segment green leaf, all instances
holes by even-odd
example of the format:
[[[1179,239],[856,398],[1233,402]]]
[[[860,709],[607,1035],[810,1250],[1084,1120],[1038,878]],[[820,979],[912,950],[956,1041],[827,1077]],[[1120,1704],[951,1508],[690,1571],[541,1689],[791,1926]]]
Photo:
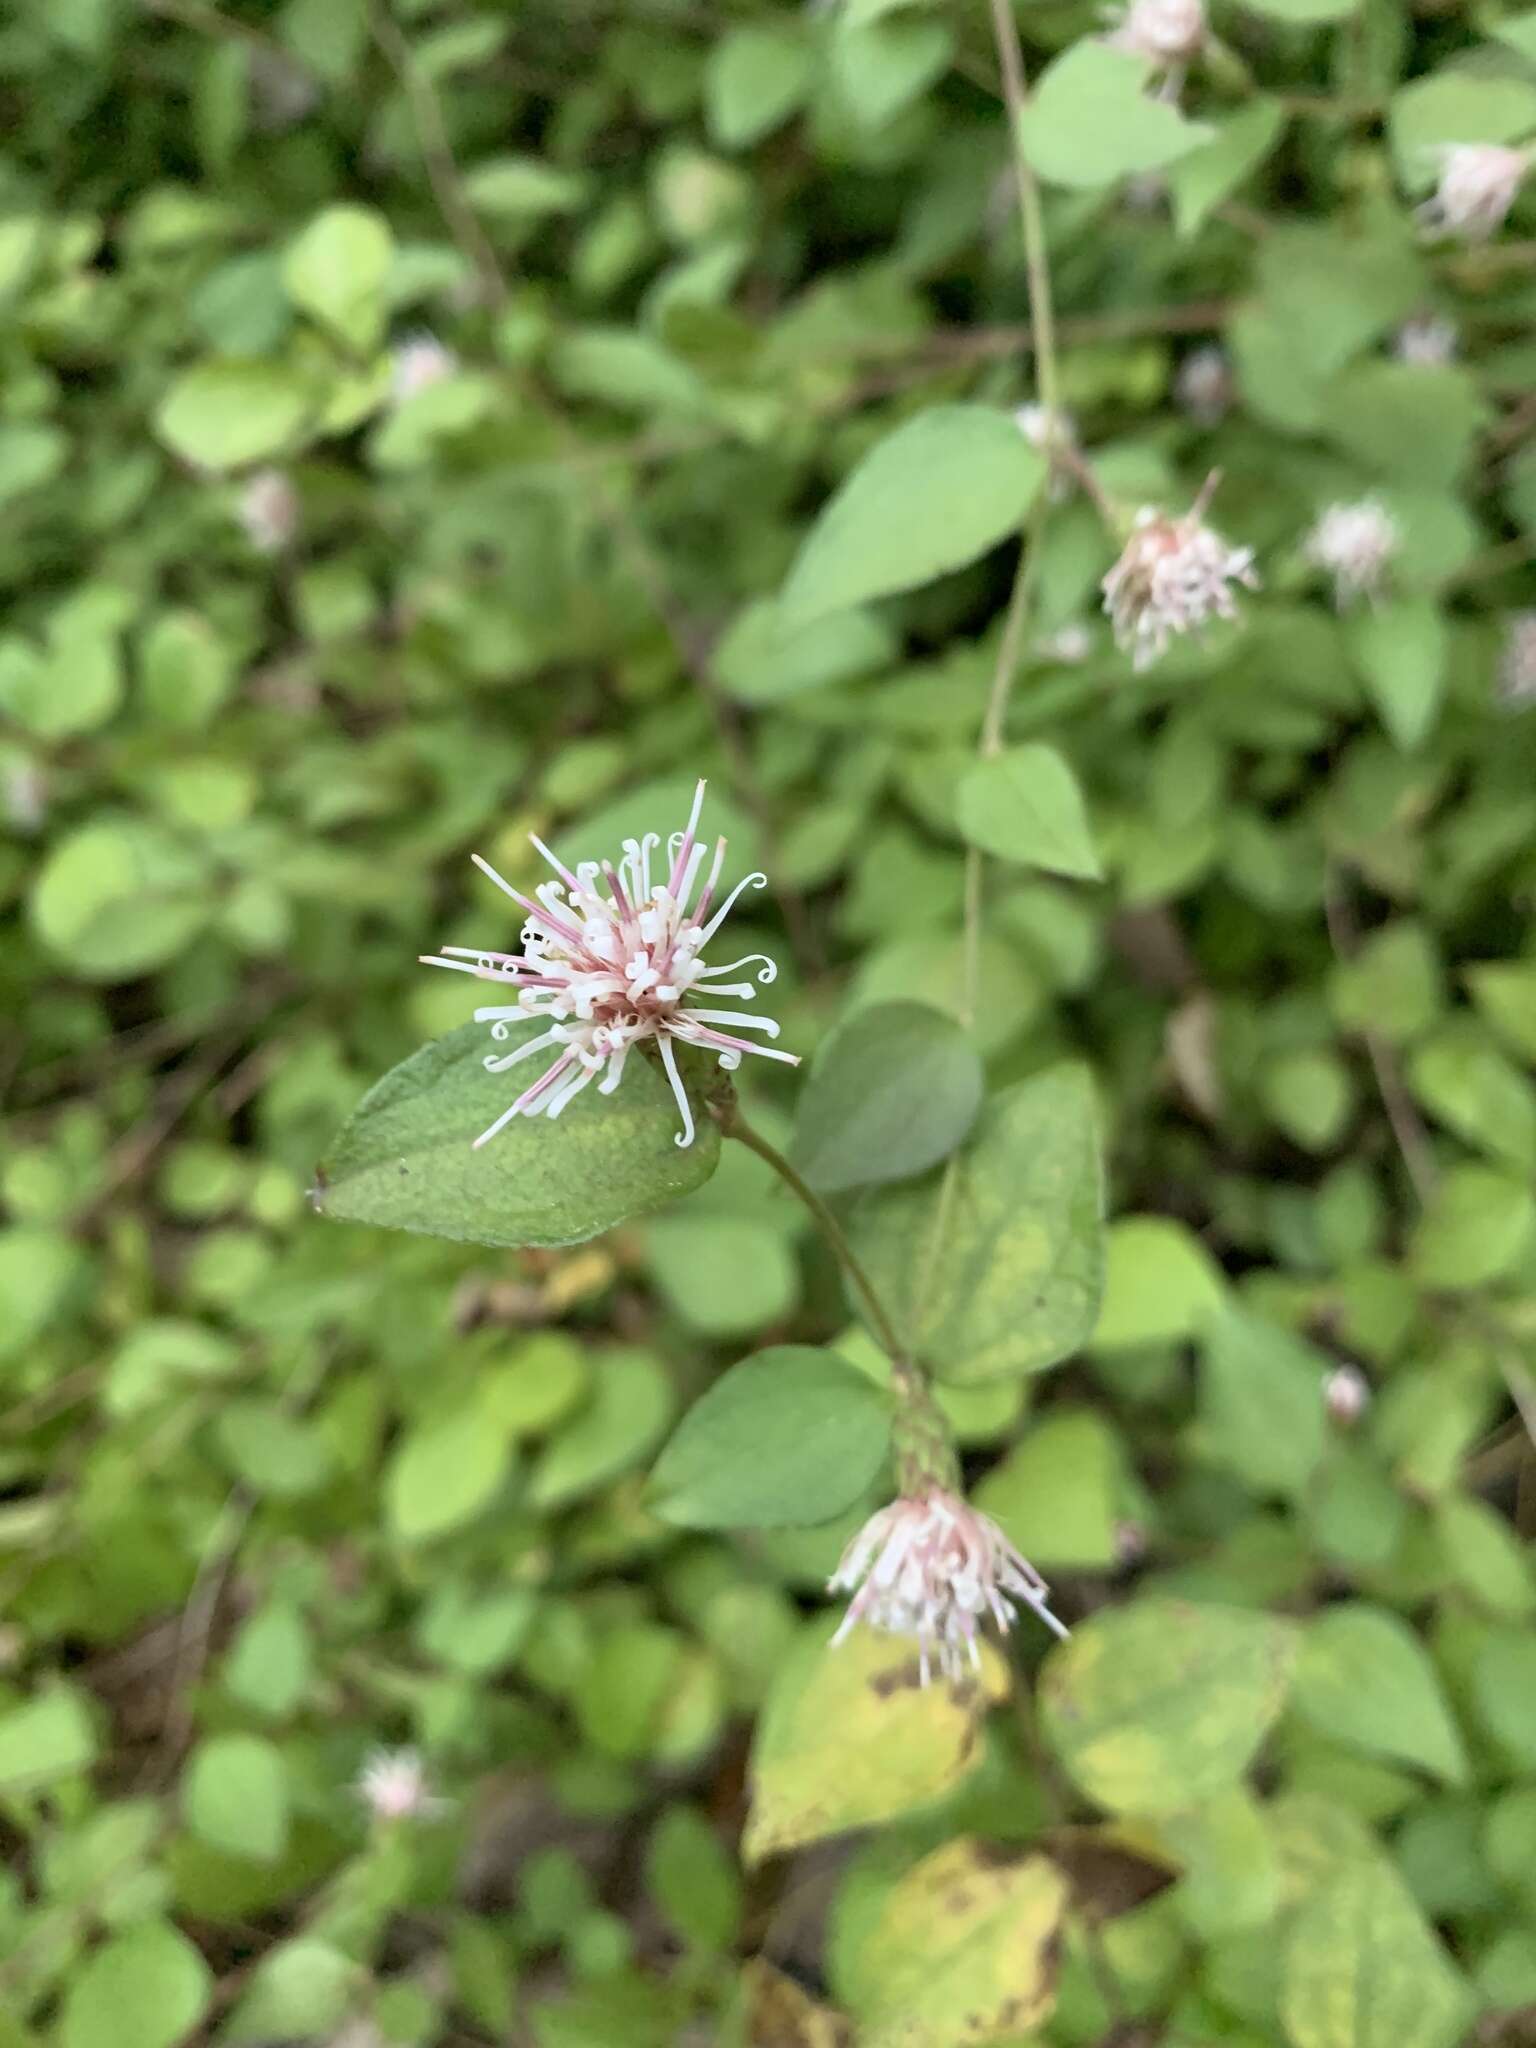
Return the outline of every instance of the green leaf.
[[[182,1804],[188,1826],[203,1841],[227,1854],[258,1862],[275,1862],[288,1844],[289,1802],[287,1774],[281,1754],[271,1742],[257,1735],[227,1734],[202,1740],[191,1757],[182,1784]]]
[[[90,1713],[81,1695],[64,1683],[51,1684],[31,1699],[0,1712],[0,1792],[30,1791],[84,1770],[96,1759],[96,1741]]]
[[[1248,4],[1255,12],[1298,27],[1305,27],[1327,22],[1343,20],[1355,13],[1363,0],[1248,0]]]
[[[1454,491],[1489,415],[1475,379],[1462,368],[1370,361],[1348,368],[1331,384],[1322,408],[1321,426],[1329,439],[1382,479],[1425,492]]]
[[[801,1280],[794,1250],[780,1229],[753,1218],[682,1213],[659,1218],[646,1232],[646,1258],[660,1289],[685,1322],[704,1335],[726,1338],[746,1335],[781,1317],[794,1306]]]
[[[719,1131],[690,1087],[696,1134],[690,1147],[678,1146],[678,1107],[661,1068],[642,1056],[631,1057],[620,1088],[609,1098],[588,1087],[555,1119],[518,1117],[477,1150],[473,1142],[515,1099],[521,1080],[490,1075],[483,1062],[507,1049],[492,1045],[486,1027],[470,1023],[419,1051],[375,1084],[344,1127],[318,1171],[315,1205],[326,1216],[483,1244],[549,1246],[576,1243],[704,1184],[718,1163]],[[514,1027],[509,1046],[538,1034],[539,1026]]]
[[[952,1163],[917,1181],[859,1195],[850,1218],[855,1249],[904,1341],[946,1380],[965,1385],[1000,1375],[1039,1372],[1080,1347],[1097,1317],[1102,1268],[1101,1191],[1098,1133],[1091,1086],[1083,1069],[1063,1065],[1014,1085],[989,1101],[969,1142]]]
[[[1088,191],[1173,163],[1211,139],[1212,129],[1186,120],[1175,105],[1146,91],[1151,67],[1144,59],[1087,36],[1053,59],[1039,79],[1021,124],[1024,150],[1037,173],[1048,182]]]
[[[577,212],[586,204],[590,190],[589,180],[581,173],[528,156],[506,155],[485,161],[466,173],[465,193],[475,210],[513,221],[533,221]]]
[[[1429,1114],[1480,1149],[1529,1173],[1536,1169],[1536,1089],[1526,1074],[1503,1056],[1483,1028],[1467,1018],[1452,1019],[1415,1049],[1408,1071],[1412,1091]]]
[[[1418,1765],[1451,1784],[1465,1782],[1467,1766],[1462,1740],[1428,1658],[1411,1628],[1389,1611],[1356,1602],[1333,1606],[1308,1624],[1296,1672],[1293,1703],[1299,1715],[1332,1739],[1364,1753]]]
[[[1395,743],[1406,751],[1417,747],[1434,725],[1444,688],[1448,647],[1445,627],[1435,603],[1426,597],[1386,600],[1356,614],[1348,622],[1346,631],[1352,658]]]
[[[904,1872],[884,1897],[856,1955],[859,1978],[873,1994],[859,2012],[862,2048],[958,2048],[960,2044],[1026,2036],[1050,2016],[1056,2002],[1058,1959],[1069,1898],[1067,1881],[1056,1865],[1041,1855],[1006,1854],[972,1836],[949,1840]]]
[[[1323,1386],[1329,1362],[1299,1339],[1252,1316],[1228,1308],[1208,1323],[1203,1334],[1200,1415],[1200,1447],[1239,1475],[1255,1491],[1295,1495],[1308,1483],[1324,1453],[1327,1431]]]
[[[803,104],[814,72],[811,46],[796,24],[788,20],[746,24],[730,29],[713,48],[704,73],[704,107],[709,136],[724,149],[746,149],[783,124]]]
[[[952,1152],[974,1124],[984,1085],[981,1061],[969,1039],[952,1019],[920,1003],[894,1002],[861,1009],[845,1020],[823,1043],[800,1101],[790,1158],[810,1185],[824,1193],[909,1177],[932,1166]]]
[[[101,981],[127,980],[161,966],[181,952],[208,919],[211,907],[203,865],[168,833],[148,822],[124,818],[90,824],[55,841],[34,887],[30,911],[39,938],[73,973]]]
[[[742,1360],[713,1385],[686,1415],[657,1462],[650,1489],[655,1512],[676,1525],[703,1528],[738,1528],[806,1525],[827,1521],[855,1503],[878,1471],[890,1445],[891,1411],[887,1398],[873,1383],[830,1351],[783,1345]]]
[[[1286,115],[1279,101],[1261,97],[1215,125],[1211,139],[1174,162],[1166,173],[1178,233],[1185,238],[1197,233],[1214,209],[1232,194],[1271,152],[1284,128]],[[1342,0],[1343,11],[1351,10],[1358,0]],[[1322,5],[1333,8],[1340,0],[1321,0]]]
[[[727,1951],[738,1930],[742,1905],[742,1883],[736,1864],[713,1824],[696,1807],[674,1803],[661,1815],[646,1847],[646,1888],[671,1924],[693,1948],[715,1955]]]
[[[301,1936],[267,1952],[258,1963],[249,1985],[220,2036],[221,2043],[268,2043],[280,2040],[297,2040],[326,2035],[342,2024],[358,1994],[364,1971],[356,1961],[325,1941]]]
[[[388,311],[384,289],[394,260],[394,241],[382,215],[358,205],[340,204],[325,208],[303,231],[286,254],[282,278],[290,299],[347,347],[360,354],[376,347],[382,338]]]
[[[894,661],[897,651],[896,637],[876,612],[858,609],[834,612],[796,631],[783,631],[778,604],[762,599],[747,606],[735,619],[713,651],[713,666],[724,691],[737,701],[754,704],[770,703],[859,678]]]
[[[254,358],[211,359],[184,372],[166,394],[155,416],[156,431],[173,452],[200,469],[220,472],[241,468],[275,455],[293,443],[312,408],[308,385],[285,365]]]
[[[477,1407],[430,1419],[416,1426],[397,1450],[386,1473],[386,1495],[391,1526],[401,1542],[428,1542],[478,1516],[498,1495],[511,1477],[512,1455],[509,1446]]]
[[[978,1732],[988,1705],[1002,1694],[1005,1682],[1001,1660],[987,1647],[978,1683],[922,1685],[917,1650],[911,1642],[859,1627],[837,1648],[828,1647],[828,1625],[818,1624],[807,1630],[782,1661],[757,1725],[750,1768],[751,1805],[741,1852],[748,1863],[830,1835],[882,1822],[930,1804],[961,1781],[979,1761]]]
[[[1107,1234],[1102,1305],[1090,1341],[1096,1351],[1183,1340],[1198,1334],[1224,1303],[1225,1285],[1219,1268],[1201,1243],[1185,1226],[1166,1218],[1133,1216],[1117,1220]]]
[[[1012,1544],[1042,1568],[1105,1568],[1116,1562],[1122,1463],[1119,1441],[1107,1424],[1092,1411],[1051,1411],[978,1483],[974,1503],[999,1522]]]
[[[1471,2001],[1462,1982],[1393,1872],[1375,1861],[1345,1867],[1311,1891],[1288,1929],[1281,1965],[1280,2004],[1286,2035],[1295,2048],[1451,2048],[1471,2017]]]
[[[1410,1263],[1415,1278],[1424,1286],[1458,1291],[1473,1290],[1528,1264],[1536,1235],[1536,1199],[1526,1181],[1507,1173],[1472,1165],[1453,1168],[1440,1178],[1428,1207],[1414,1231],[1410,1243]]]
[[[828,69],[840,97],[861,127],[872,131],[881,128],[920,97],[947,70],[953,53],[953,33],[943,20],[906,16],[863,21],[839,16],[833,35]]]
[[[1258,1613],[1155,1599],[1094,1615],[1048,1656],[1038,1690],[1046,1733],[1068,1772],[1088,1797],[1112,1812],[1151,1815],[1170,1813],[1199,1803],[1240,1779],[1284,1704],[1295,1652],[1292,1626]]]
[[[645,1352],[610,1351],[597,1360],[589,1399],[546,1445],[532,1473],[527,1495],[531,1507],[551,1509],[591,1492],[644,1459],[665,1430],[673,1409],[672,1386],[664,1370]]]
[[[74,1972],[66,1995],[59,2030],[60,2048],[174,2048],[185,2041],[206,2012],[212,1989],[212,1975],[197,1949],[168,1923],[148,1919],[113,1936]]]
[[[933,406],[902,425],[870,450],[822,511],[800,549],[779,604],[781,629],[787,633],[874,598],[920,586],[965,565],[1017,530],[1045,475],[1045,461],[1025,440],[1009,414],[982,404]]]
[[[0,426],[0,507],[53,478],[63,467],[69,452],[68,438],[57,428],[41,424],[18,423]]]
[[[1536,963],[1494,961],[1465,967],[1463,974],[1477,1008],[1500,1037],[1529,1064],[1536,1065]]]
[[[963,835],[972,845],[1003,859],[1077,878],[1098,879],[1102,873],[1077,779],[1071,767],[1056,750],[1041,743],[1016,747],[978,763],[962,778],[957,795],[957,817]]]

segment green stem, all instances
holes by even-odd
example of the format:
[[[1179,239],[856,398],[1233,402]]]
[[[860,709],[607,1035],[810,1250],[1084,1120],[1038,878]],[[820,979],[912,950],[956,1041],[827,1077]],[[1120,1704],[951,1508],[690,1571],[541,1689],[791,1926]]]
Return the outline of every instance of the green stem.
[[[713,1113],[724,1136],[736,1139],[757,1155],[783,1180],[814,1218],[862,1300],[898,1375],[911,1375],[913,1368],[886,1308],[853,1251],[845,1232],[832,1210],[773,1145],[747,1123],[734,1099],[713,1105]]]

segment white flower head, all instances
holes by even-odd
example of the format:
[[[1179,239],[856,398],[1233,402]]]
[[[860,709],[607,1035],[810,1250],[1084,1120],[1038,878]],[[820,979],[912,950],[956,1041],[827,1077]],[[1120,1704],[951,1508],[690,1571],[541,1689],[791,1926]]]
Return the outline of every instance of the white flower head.
[[[1111,45],[1137,55],[1164,70],[1182,66],[1198,55],[1206,40],[1207,28],[1203,0],[1130,0],[1114,15],[1115,25],[1107,40]]]
[[[434,1817],[447,1811],[449,1802],[432,1794],[423,1759],[414,1748],[387,1749],[378,1747],[367,1754],[355,1790],[376,1820],[385,1822]]]
[[[978,1631],[988,1616],[1004,1634],[1014,1621],[1016,1604],[1022,1600],[1061,1638],[1069,1632],[1047,1607],[1048,1586],[991,1519],[949,1491],[935,1487],[919,1498],[900,1497],[868,1519],[846,1548],[827,1589],[852,1593],[846,1614],[832,1641],[837,1644],[860,1622],[886,1633],[914,1638],[919,1645],[921,1682],[929,1683],[933,1657],[951,1680],[980,1665]]]
[[[1173,636],[1197,630],[1213,618],[1234,619],[1239,615],[1230,584],[1259,587],[1251,548],[1234,548],[1204,522],[1204,513],[1220,477],[1213,472],[1188,512],[1177,519],[1150,506],[1140,509],[1121,556],[1101,583],[1105,611],[1111,619],[1118,644],[1132,655],[1134,668],[1141,671],[1161,656]]]
[[[1493,144],[1470,143],[1445,146],[1436,151],[1440,167],[1439,183],[1433,197],[1419,209],[1419,219],[1427,229],[1473,242],[1487,240],[1503,223],[1530,168],[1532,151]]]
[[[757,984],[770,985],[778,971],[767,955],[751,954],[712,968],[701,957],[745,888],[766,886],[763,873],[749,874],[713,909],[727,842],[717,840],[701,891],[694,897],[709,851],[696,835],[706,784],[699,780],[687,826],[667,841],[667,863],[653,879],[652,861],[662,842],[655,832],[626,841],[620,862],[581,862],[573,872],[534,834],[530,841],[559,878],[536,885],[533,899],[516,890],[476,854],[475,864],[526,913],[519,954],[453,947],[423,961],[508,986],[516,1001],[474,1012],[504,1043],[513,1024],[538,1019],[548,1028],[503,1056],[486,1055],[486,1070],[498,1074],[546,1050],[553,1056],[547,1069],[473,1142],[482,1146],[517,1115],[555,1117],[596,1078],[604,1096],[618,1088],[629,1051],[642,1040],[654,1040],[683,1121],[676,1144],[691,1145],[696,1129],[675,1053],[678,1044],[709,1050],[723,1069],[734,1070],[748,1053],[796,1066],[799,1058],[737,1035],[752,1030],[775,1039],[780,1027],[770,1018],[698,1005],[757,996],[752,980],[725,982],[718,978],[753,965]]]
[[[1371,1394],[1370,1384],[1359,1368],[1351,1364],[1342,1364],[1328,1374],[1324,1383],[1324,1402],[1327,1414],[1339,1426],[1348,1427],[1357,1422],[1370,1404]]]
[[[1437,367],[1447,365],[1454,361],[1458,352],[1460,337],[1455,322],[1440,314],[1422,313],[1413,316],[1403,323],[1394,338],[1393,351],[1397,359],[1406,364],[1422,367]]]
[[[242,487],[236,505],[236,516],[249,541],[262,553],[279,553],[291,543],[297,531],[299,512],[298,496],[291,481],[285,473],[274,468],[267,468],[251,474]]]
[[[1369,497],[1357,501],[1333,503],[1321,513],[1303,544],[1307,560],[1333,577],[1335,604],[1341,610],[1361,597],[1374,598],[1381,590],[1388,567],[1401,545],[1401,531],[1395,519],[1380,499]]]
[[[1527,609],[1514,613],[1507,622],[1504,646],[1499,668],[1498,693],[1500,701],[1509,708],[1520,708],[1536,700],[1536,610]]]
[[[459,360],[455,353],[430,333],[423,331],[406,337],[393,349],[391,357],[391,393],[397,404],[453,376],[459,368]]]
[[[1229,411],[1235,397],[1235,381],[1230,361],[1223,349],[1213,343],[1190,352],[1179,366],[1174,385],[1175,399],[1182,411],[1199,426],[1209,428],[1218,425]]]

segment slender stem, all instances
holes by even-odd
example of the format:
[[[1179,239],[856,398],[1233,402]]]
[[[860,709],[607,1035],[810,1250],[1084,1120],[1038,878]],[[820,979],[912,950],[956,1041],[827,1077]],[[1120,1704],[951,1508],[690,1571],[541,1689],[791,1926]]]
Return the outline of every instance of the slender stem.
[[[1026,257],[1028,292],[1039,395],[1053,421],[1058,407],[1058,384],[1052,295],[1039,186],[1023,147],[1022,119],[1027,105],[1027,91],[1021,46],[1010,0],[990,0],[993,31],[1000,68],[1009,130],[1010,154],[1015,176]]]
[[[1038,393],[1045,409],[1047,458],[1054,469],[1056,443],[1061,426],[1054,312],[1039,186],[1023,148],[1022,121],[1027,102],[1027,84],[1017,27],[1010,0],[990,0],[993,30],[1000,69],[1025,252],[1032,340]],[[1002,748],[1008,703],[1017,669],[1032,596],[1040,541],[1049,504],[1049,475],[1032,505],[1023,535],[979,740],[980,758],[993,758]],[[979,999],[980,951],[983,916],[984,856],[973,846],[966,853],[961,1013],[965,1021],[973,1023]]]
[[[713,1109],[724,1136],[735,1138],[767,1163],[811,1213],[868,1310],[870,1319],[890,1357],[899,1382],[914,1376],[905,1348],[882,1301],[857,1258],[837,1217],[780,1152],[747,1123],[733,1099]]]

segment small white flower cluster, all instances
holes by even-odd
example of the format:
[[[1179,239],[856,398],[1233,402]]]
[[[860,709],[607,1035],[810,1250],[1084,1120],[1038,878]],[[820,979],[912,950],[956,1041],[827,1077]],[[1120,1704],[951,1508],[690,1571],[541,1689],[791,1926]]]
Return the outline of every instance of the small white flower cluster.
[[[1476,243],[1490,238],[1504,222],[1531,167],[1533,151],[1492,144],[1470,143],[1445,146],[1437,152],[1441,172],[1435,194],[1418,210],[1421,223],[1432,232]]]
[[[430,333],[424,331],[409,336],[396,345],[391,354],[391,395],[397,405],[456,374],[460,362],[455,353]]]
[[[1114,18],[1116,24],[1107,39],[1111,46],[1131,52],[1164,69],[1182,66],[1198,55],[1206,40],[1207,28],[1203,0],[1129,0]]]
[[[1389,564],[1401,546],[1401,532],[1395,519],[1379,499],[1368,497],[1358,501],[1333,503],[1322,512],[1303,544],[1307,560],[1333,578],[1335,603],[1340,610],[1360,599],[1379,596]]]
[[[1006,1634],[1021,1600],[1060,1638],[1069,1632],[1047,1606],[1048,1586],[991,1519],[953,1493],[936,1487],[919,1498],[900,1497],[871,1517],[848,1544],[827,1589],[852,1595],[834,1645],[861,1623],[886,1633],[913,1638],[918,1643],[922,1684],[929,1683],[933,1657],[951,1681],[980,1664],[978,1632],[987,1617]]]
[[[712,910],[727,845],[719,838],[712,854],[696,835],[706,784],[698,782],[687,827],[668,838],[668,862],[654,880],[651,860],[662,843],[657,833],[626,841],[620,862],[579,862],[573,872],[534,834],[529,839],[559,879],[538,884],[531,899],[513,887],[476,854],[475,864],[526,913],[519,954],[450,946],[423,961],[505,986],[515,1000],[475,1011],[476,1022],[490,1022],[492,1039],[505,1042],[514,1024],[538,1020],[548,1028],[503,1056],[486,1055],[485,1069],[498,1074],[547,1051],[551,1063],[473,1143],[483,1145],[518,1115],[555,1117],[595,1079],[603,1096],[616,1090],[633,1047],[653,1040],[682,1119],[677,1145],[691,1145],[696,1131],[689,1099],[676,1059],[677,1044],[708,1050],[726,1071],[738,1068],[745,1053],[797,1066],[798,1056],[749,1041],[743,1030],[777,1038],[779,1025],[768,1017],[698,1006],[698,1000],[754,1000],[753,981],[722,982],[719,977],[761,962],[754,981],[769,985],[778,971],[767,955],[751,954],[711,969],[701,957],[745,888],[766,886],[766,875],[750,873]],[[696,901],[692,900],[708,860],[708,872]]]
[[[356,1793],[377,1821],[388,1823],[411,1819],[436,1817],[447,1811],[450,1803],[432,1793],[423,1758],[414,1748],[389,1749],[377,1748],[368,1753],[356,1784]]]
[[[252,474],[244,483],[236,504],[236,517],[252,546],[262,553],[275,554],[283,551],[295,537],[299,519],[299,503],[296,490],[286,473],[275,468],[266,468]]]
[[[1252,548],[1233,547],[1204,522],[1204,512],[1218,480],[1213,474],[1187,514],[1176,518],[1147,505],[1138,512],[1121,556],[1102,581],[1104,608],[1111,620],[1118,644],[1132,655],[1133,667],[1142,671],[1163,654],[1173,636],[1198,630],[1213,618],[1235,619],[1238,611],[1231,586],[1259,587]]]

